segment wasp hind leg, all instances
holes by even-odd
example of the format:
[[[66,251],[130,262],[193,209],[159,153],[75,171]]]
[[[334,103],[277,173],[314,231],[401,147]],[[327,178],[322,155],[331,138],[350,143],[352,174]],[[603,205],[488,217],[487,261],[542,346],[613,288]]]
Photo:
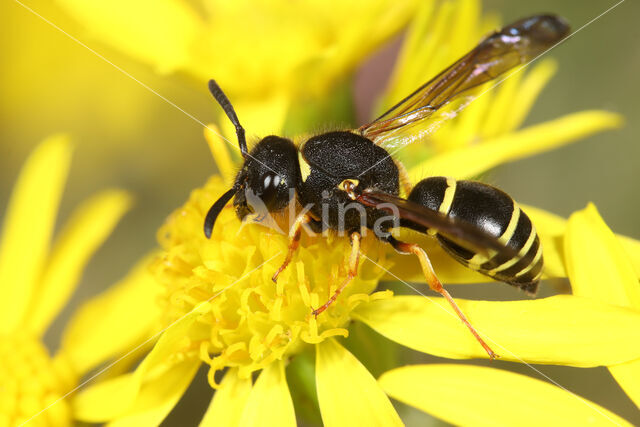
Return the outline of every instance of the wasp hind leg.
[[[313,310],[312,314],[316,317],[330,306],[338,297],[344,289],[357,275],[360,253],[361,234],[357,231],[350,234],[351,250],[349,261],[349,270],[347,276],[329,299],[323,305],[318,308]]]
[[[404,254],[413,254],[417,256],[421,265],[422,270],[428,285],[433,290],[441,294],[450,304],[460,319],[467,327],[476,339],[488,354],[490,359],[494,359],[499,357],[486,343],[480,336],[457,305],[447,290],[444,289],[440,281],[437,277],[433,269],[430,261],[425,251],[418,245],[399,241],[389,235],[386,241],[392,245],[397,252]]]

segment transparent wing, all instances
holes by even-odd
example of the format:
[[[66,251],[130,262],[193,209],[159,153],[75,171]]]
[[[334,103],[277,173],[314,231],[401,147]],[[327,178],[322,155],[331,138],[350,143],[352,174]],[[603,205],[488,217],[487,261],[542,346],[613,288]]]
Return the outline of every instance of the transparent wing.
[[[374,190],[366,190],[356,196],[356,200],[364,205],[376,208],[402,219],[435,231],[466,248],[470,249],[477,253],[487,254],[489,249],[493,250],[500,254],[511,257],[516,257],[518,252],[506,246],[495,237],[467,222],[446,215],[410,201],[390,194]]]
[[[517,66],[527,63],[566,37],[569,32],[569,26],[562,18],[551,15],[538,15],[520,20],[488,36],[473,49],[449,67],[394,106],[371,123],[364,125],[358,129],[359,133],[387,149],[399,147],[421,140],[439,128],[443,122],[454,117],[473,100],[474,96],[468,91],[501,75]]]

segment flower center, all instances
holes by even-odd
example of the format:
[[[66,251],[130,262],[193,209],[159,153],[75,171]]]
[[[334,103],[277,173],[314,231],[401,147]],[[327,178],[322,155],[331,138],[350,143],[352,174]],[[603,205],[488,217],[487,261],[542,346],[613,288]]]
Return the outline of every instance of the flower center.
[[[14,334],[6,336],[0,336],[0,425],[20,425],[28,420],[56,401],[72,388],[74,381],[73,376],[68,367],[50,357],[48,351],[38,339],[22,334]],[[41,425],[54,425],[59,426],[70,425],[72,420],[70,406],[67,400],[62,399],[42,413],[36,418]]]
[[[311,314],[313,309],[325,303],[347,276],[350,247],[348,237],[328,237],[303,235],[300,246],[286,270],[279,276],[277,285],[270,279],[286,257],[288,245],[287,229],[283,233],[255,224],[243,226],[236,217],[232,207],[225,208],[218,218],[211,239],[206,239],[203,232],[204,217],[211,204],[224,190],[220,179],[215,177],[204,188],[193,192],[189,201],[181,208],[174,212],[160,231],[159,238],[165,252],[153,266],[154,273],[166,290],[163,301],[165,325],[172,323],[205,300],[209,311],[202,316],[190,333],[191,348],[198,350],[202,360],[211,365],[209,380],[214,387],[213,372],[228,367],[238,367],[240,376],[246,377],[276,360],[300,351],[306,346],[336,335],[346,336],[351,311],[362,302],[391,296],[389,291],[372,293],[384,271],[364,258],[360,264],[359,274],[329,308],[316,318]],[[362,252],[385,266],[383,245],[371,234],[362,240]]]

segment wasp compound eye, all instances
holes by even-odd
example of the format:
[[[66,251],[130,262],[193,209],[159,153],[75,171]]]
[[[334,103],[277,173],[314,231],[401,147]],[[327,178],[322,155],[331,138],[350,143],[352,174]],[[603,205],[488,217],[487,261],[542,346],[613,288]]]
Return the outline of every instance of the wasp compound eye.
[[[272,172],[268,172],[263,175],[262,180],[262,191],[260,197],[264,203],[268,208],[273,206],[276,200],[278,195],[278,191],[281,181],[281,177],[277,174]]]

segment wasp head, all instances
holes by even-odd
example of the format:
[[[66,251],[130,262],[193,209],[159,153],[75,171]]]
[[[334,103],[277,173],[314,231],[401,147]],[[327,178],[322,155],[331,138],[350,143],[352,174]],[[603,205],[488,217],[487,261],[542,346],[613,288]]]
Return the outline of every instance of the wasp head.
[[[291,140],[275,136],[268,136],[261,140],[245,158],[245,162],[236,177],[233,187],[224,194],[220,198],[210,209],[205,221],[205,236],[210,237],[216,218],[226,203],[233,197],[233,205],[240,221],[251,219],[261,222],[270,214],[284,209],[291,202],[291,197],[299,179],[299,170],[297,154],[297,149]]]
[[[233,204],[239,219],[243,221],[248,214],[255,214],[259,217],[264,214],[276,212],[284,208],[289,204],[291,196],[291,189],[295,189],[298,179],[299,171],[296,147],[290,140],[275,136],[268,136],[260,141],[246,158],[243,166],[236,177],[234,185],[236,190]]]
[[[244,129],[240,124],[237,116],[229,100],[215,81],[211,80],[209,84],[209,89],[235,127],[240,150],[244,159],[244,163],[235,180],[233,187],[221,196],[210,209],[205,218],[204,229],[206,237],[210,237],[216,220],[219,214],[231,198],[235,196],[233,204],[239,219],[243,221],[251,214],[255,214],[255,218],[260,221],[270,213],[281,210],[289,204],[292,192],[296,187],[300,176],[296,146],[290,140],[275,136],[266,136],[248,153]]]

